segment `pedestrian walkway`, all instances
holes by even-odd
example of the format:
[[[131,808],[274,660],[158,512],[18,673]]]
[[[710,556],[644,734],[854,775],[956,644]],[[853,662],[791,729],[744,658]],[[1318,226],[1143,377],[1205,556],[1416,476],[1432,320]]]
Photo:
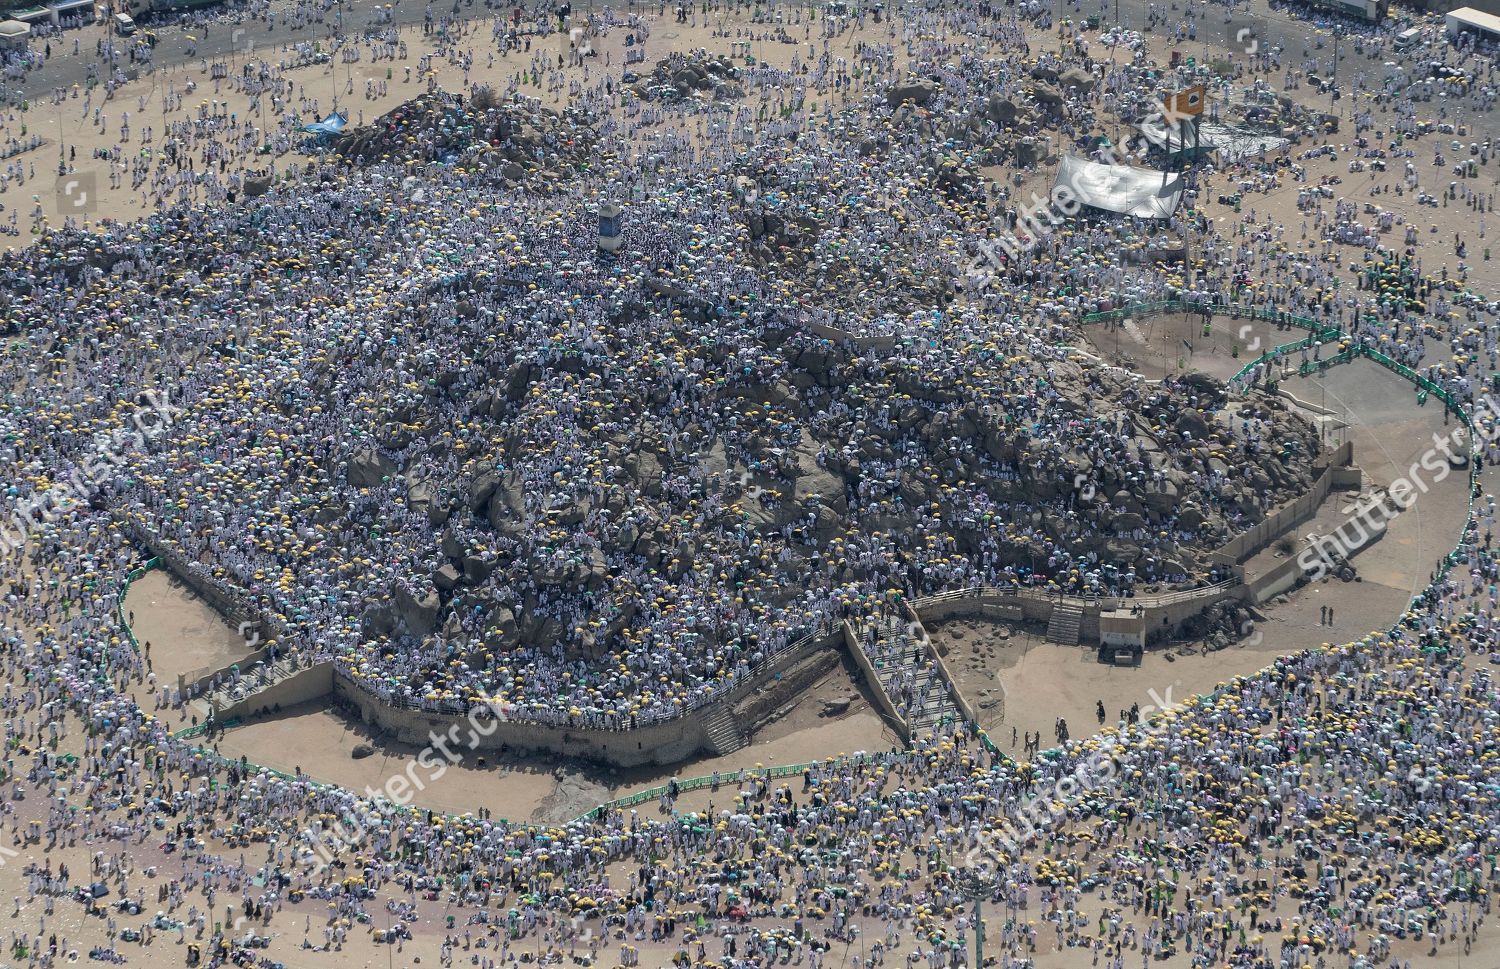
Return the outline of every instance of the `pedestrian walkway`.
[[[914,628],[894,618],[884,617],[862,626],[855,638],[856,648],[861,649],[879,679],[878,687],[883,691],[902,718],[913,742],[951,732],[963,723],[963,718],[945,679],[934,661],[931,642],[918,625]]]

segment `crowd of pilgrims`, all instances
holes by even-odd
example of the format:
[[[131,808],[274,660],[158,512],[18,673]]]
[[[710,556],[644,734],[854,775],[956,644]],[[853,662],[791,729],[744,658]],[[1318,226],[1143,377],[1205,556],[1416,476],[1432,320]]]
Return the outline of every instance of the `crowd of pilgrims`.
[[[6,799],[0,821],[17,844],[96,845],[90,875],[125,900],[156,891],[157,916],[120,914],[110,931],[202,940],[222,909],[227,917],[208,937],[229,947],[279,914],[303,927],[305,948],[341,948],[354,924],[394,920],[401,939],[442,937],[443,952],[496,966],[542,950],[628,965],[651,961],[752,967],[776,958],[845,961],[859,938],[868,966],[899,960],[968,965],[971,900],[987,902],[986,953],[1002,966],[1020,966],[1058,949],[1079,948],[1109,967],[1176,956],[1195,966],[1371,965],[1474,946],[1496,884],[1499,694],[1487,670],[1500,566],[1479,532],[1493,525],[1494,501],[1482,496],[1457,552],[1392,631],[1291,656],[1144,722],[1124,721],[1020,764],[963,728],[904,749],[833,758],[789,778],[745,769],[691,795],[670,784],[655,818],[647,808],[602,808],[566,825],[522,825],[475,814],[444,817],[217,757],[169,735],[172,724],[137,707],[124,692],[148,677],[150,661],[120,637],[112,592],[140,551],[102,516],[78,514],[50,523],[7,560],[28,574],[3,601],[7,787],[40,796]],[[70,874],[29,867],[30,899],[69,892]],[[58,742],[82,745],[80,763],[56,756]]]
[[[113,836],[142,847],[96,853],[91,874],[135,895],[149,861],[177,879],[137,931],[201,935],[227,899],[255,922],[306,909],[309,948],[343,946],[351,923],[390,916],[488,968],[540,947],[638,964],[642,950],[685,964],[849,961],[945,964],[970,958],[969,899],[990,900],[987,953],[1009,968],[1058,947],[1085,948],[1111,968],[1175,954],[1201,966],[1365,965],[1475,940],[1496,879],[1499,699],[1483,664],[1494,634],[1493,500],[1482,498],[1455,559],[1391,632],[1289,657],[1186,706],[1017,764],[964,727],[910,749],[832,760],[790,781],[747,769],[694,797],[664,794],[665,816],[613,808],[552,828],[404,810],[339,789],[222,760],[169,735],[185,699],[163,683],[152,714],[124,694],[156,676],[120,628],[114,594],[149,542],[275,615],[287,648],[338,658],[345,673],[390,699],[483,701],[510,716],[613,724],[679,712],[825,621],[877,617],[918,595],[978,585],[1030,585],[1073,594],[1129,594],[1213,581],[1201,553],[1262,514],[1271,495],[1247,493],[1236,472],[1282,468],[1289,488],[1317,453],[1273,448],[1284,429],[1254,410],[1220,422],[1213,388],[1179,378],[1147,386],[1080,359],[1064,347],[1080,316],[1100,303],[1169,298],[1287,304],[1388,350],[1467,402],[1482,392],[1496,353],[1483,306],[1456,303],[1410,259],[1333,228],[1299,251],[1267,217],[1191,223],[1207,269],[1187,277],[1129,260],[1124,228],[1088,221],[1039,239],[1005,270],[1013,283],[934,307],[927,298],[960,280],[997,200],[935,181],[931,144],[873,95],[757,145],[737,140],[732,127],[640,134],[603,119],[597,137],[619,151],[547,194],[504,190],[479,166],[413,176],[397,164],[316,167],[257,200],[203,209],[181,204],[99,236],[62,230],[0,260],[18,350],[0,360],[10,391],[0,425],[8,499],[28,511],[6,532],[17,577],[3,601],[7,782],[43,796],[4,802],[0,825],[52,845]],[[1210,508],[1109,532],[1129,562],[1099,554],[1097,515],[1071,486],[1084,465],[1108,496],[1190,487]],[[1021,78],[907,26],[907,51],[942,56],[940,109],[973,106]],[[625,246],[615,259],[596,255],[598,204],[625,205]],[[1358,250],[1365,282],[1338,289],[1326,254]],[[77,725],[85,758],[75,766],[51,752]],[[750,256],[769,231],[806,251]],[[28,872],[35,892],[69,887],[50,867]],[[135,806],[144,796],[165,819],[166,842]],[[1196,413],[1195,434],[1164,415]],[[874,153],[850,134],[880,130]],[[267,841],[264,863],[238,850]]]

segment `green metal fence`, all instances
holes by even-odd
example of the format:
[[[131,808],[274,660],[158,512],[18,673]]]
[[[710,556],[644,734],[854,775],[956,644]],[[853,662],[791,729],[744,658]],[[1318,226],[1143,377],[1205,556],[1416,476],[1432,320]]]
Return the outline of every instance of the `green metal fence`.
[[[134,569],[127,573],[126,579],[116,596],[117,620],[132,648],[139,652],[139,643],[128,621],[127,611],[125,607],[125,600],[132,584],[142,578],[148,572],[157,567],[159,560],[153,557],[146,562],[141,568]]]

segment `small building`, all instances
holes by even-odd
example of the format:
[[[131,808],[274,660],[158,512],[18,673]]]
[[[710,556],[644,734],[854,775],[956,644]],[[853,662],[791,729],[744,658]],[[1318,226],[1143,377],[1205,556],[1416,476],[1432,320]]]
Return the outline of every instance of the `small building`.
[[[622,233],[622,208],[611,201],[600,206],[598,212],[598,245],[600,249],[610,253],[616,253],[622,246],[624,241]]]
[[[1146,618],[1143,610],[1131,609],[1110,609],[1101,611],[1099,619],[1099,661],[1116,665],[1135,666],[1141,663],[1146,643]]]
[[[27,46],[31,31],[30,25],[21,21],[13,19],[8,19],[0,22],[0,50],[10,51],[23,49]]]
[[[96,16],[96,5],[95,0],[63,0],[63,2],[53,4],[48,7],[53,25],[59,25],[63,18],[92,22]]]
[[[1329,11],[1347,17],[1369,23],[1380,23],[1388,16],[1390,0],[1301,0],[1306,6]]]

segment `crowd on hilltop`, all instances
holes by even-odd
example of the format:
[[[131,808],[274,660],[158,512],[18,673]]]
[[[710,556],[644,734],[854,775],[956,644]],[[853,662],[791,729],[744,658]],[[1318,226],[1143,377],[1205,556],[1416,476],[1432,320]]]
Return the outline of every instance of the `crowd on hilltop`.
[[[113,388],[157,380],[172,402],[172,427],[98,491],[132,534],[202,566],[280,618],[296,648],[334,657],[380,694],[424,701],[486,702],[510,715],[617,723],[679,713],[826,621],[884,610],[899,598],[970,586],[1028,584],[1067,594],[1134,595],[1216,581],[1208,553],[1307,485],[1319,444],[1309,425],[1268,406],[1222,421],[1223,388],[1191,376],[1148,385],[1077,356],[1064,337],[1104,272],[1118,296],[1159,285],[1159,269],[1108,250],[1088,259],[1050,239],[1008,271],[1026,286],[995,285],[973,301],[959,297],[966,255],[1008,211],[976,172],[997,148],[993,109],[1032,78],[934,40],[910,41],[918,75],[941,79],[922,111],[878,88],[791,138],[756,145],[603,121],[585,141],[612,148],[616,162],[585,166],[538,102],[511,102],[505,145],[474,145],[445,176],[413,178],[395,163],[316,168],[245,206],[169,209],[143,223],[97,235],[59,232],[0,266],[10,277],[57,280],[11,300],[8,323],[91,376],[56,392],[49,408],[11,411],[16,461],[37,473],[17,490],[22,503],[53,490],[120,410]],[[616,259],[597,255],[597,206],[624,203],[624,247]],[[808,83],[847,86],[850,68],[824,56]],[[447,111],[411,115],[413,124],[454,125]],[[405,141],[423,145],[438,133],[418,128]]]

